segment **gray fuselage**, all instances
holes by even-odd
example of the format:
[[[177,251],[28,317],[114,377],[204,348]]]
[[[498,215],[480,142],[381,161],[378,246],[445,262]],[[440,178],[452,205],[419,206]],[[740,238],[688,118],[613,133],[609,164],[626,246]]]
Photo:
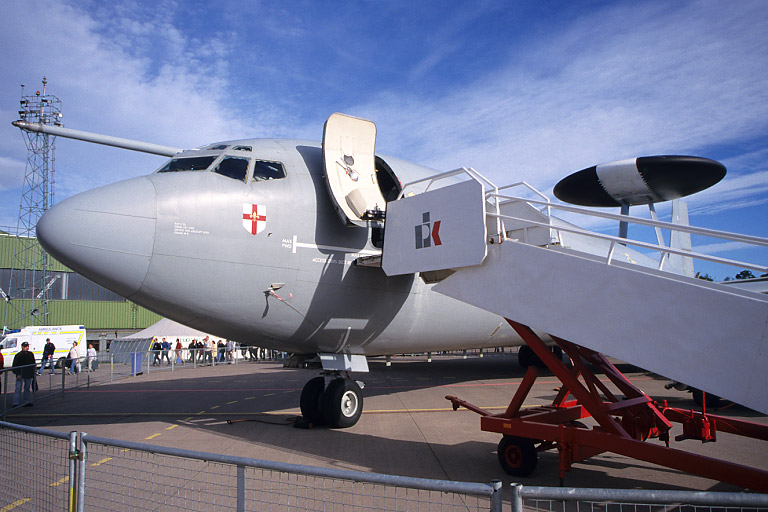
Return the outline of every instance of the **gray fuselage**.
[[[159,314],[217,336],[298,353],[343,352],[371,355],[522,344],[521,340],[500,317],[434,292],[418,275],[387,277],[380,268],[354,266],[357,256],[381,252],[371,244],[371,229],[346,226],[338,218],[327,190],[320,144],[303,141],[260,139],[220,143],[229,149],[187,151],[176,156],[213,155],[219,163],[222,155],[283,164],[285,178],[257,181],[250,171],[245,181],[215,172],[216,162],[208,170],[153,173],[75,195],[49,210],[38,223],[38,239],[57,260],[98,283]],[[433,170],[393,158],[381,157],[402,183],[433,174]],[[250,147],[252,151],[231,151],[237,147]]]

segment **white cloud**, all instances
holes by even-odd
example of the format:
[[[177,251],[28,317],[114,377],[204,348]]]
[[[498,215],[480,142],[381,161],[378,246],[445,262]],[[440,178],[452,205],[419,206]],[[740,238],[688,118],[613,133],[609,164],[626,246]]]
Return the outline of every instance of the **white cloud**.
[[[738,9],[711,3],[702,3],[661,13],[654,5],[635,7],[622,6],[584,16],[563,33],[530,43],[525,57],[513,59],[502,73],[490,73],[463,87],[454,87],[449,94],[432,98],[380,96],[360,107],[381,121],[379,133],[392,146],[410,150],[442,169],[470,164],[494,177],[513,179],[525,177],[538,185],[549,186],[568,173],[594,164],[636,155],[689,151],[765,131],[768,117],[768,90],[764,86],[768,73],[762,57],[768,45],[766,20],[759,5]],[[726,18],[729,23],[718,23],[715,30],[712,20]]]
[[[34,87],[46,73],[52,91],[64,101],[64,123],[75,128],[181,147],[246,136],[294,136],[320,139],[322,122],[317,113],[338,110],[374,119],[379,127],[378,150],[445,170],[470,164],[500,184],[524,179],[547,191],[564,176],[583,167],[640,154],[688,153],[709,156],[710,149],[743,140],[763,141],[768,130],[768,68],[763,57],[768,51],[768,18],[760,1],[735,5],[719,2],[612,4],[532,33],[528,39],[515,39],[509,50],[496,48],[495,58],[470,83],[439,74],[455,58],[469,28],[482,23],[493,7],[447,10],[429,25],[400,29],[415,41],[407,68],[394,68],[375,89],[361,89],[341,75],[322,73],[323,68],[370,71],[378,63],[370,57],[389,55],[386,43],[375,51],[357,47],[343,31],[345,21],[334,18],[318,39],[313,21],[287,8],[249,4],[250,30],[260,30],[269,37],[252,47],[239,31],[199,31],[207,20],[194,18],[202,7],[173,2],[72,3],[31,1],[6,5],[0,25],[0,45],[8,50],[0,58],[3,68],[15,71],[0,78],[2,97],[17,98],[19,81]],[[144,173],[160,164],[154,157],[65,141],[59,142],[57,183],[60,197],[97,185]],[[723,211],[760,203],[766,195],[765,149],[759,146],[729,153],[729,177],[710,191],[691,197],[692,211],[701,211],[706,198]],[[23,162],[25,152],[16,131],[0,126],[0,149],[4,158]],[[319,41],[341,61],[312,62],[313,48]],[[279,75],[285,78],[283,90],[275,90],[261,80]],[[483,42],[488,45],[511,40],[489,33]],[[56,26],[50,31],[30,35],[32,26]],[[288,49],[306,46],[307,55],[292,54]],[[413,91],[403,93],[402,82],[414,83]],[[375,6],[391,15],[396,6]],[[439,87],[418,88],[421,79]],[[230,16],[229,27],[238,27],[239,18]],[[3,179],[0,190],[14,187]],[[252,53],[243,67],[244,50]],[[502,3],[498,16],[510,7]]]

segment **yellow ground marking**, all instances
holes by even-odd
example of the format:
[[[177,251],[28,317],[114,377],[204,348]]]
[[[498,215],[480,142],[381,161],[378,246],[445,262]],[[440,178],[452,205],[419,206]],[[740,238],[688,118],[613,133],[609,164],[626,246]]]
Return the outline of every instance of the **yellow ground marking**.
[[[198,411],[200,412],[195,413],[195,415],[201,415],[206,413],[206,411],[204,410],[202,411]]]
[[[236,399],[235,401],[231,401],[226,403],[226,405],[230,405],[234,404],[238,402]]]
[[[158,433],[154,434],[145,438],[145,440],[150,440],[155,438],[161,435],[161,433]]]
[[[29,499],[31,498],[25,498],[16,501],[7,506],[0,509],[0,512],[8,512],[21,505],[31,500]]]
[[[70,477],[66,476],[65,477],[49,485],[49,486],[54,487],[58,486],[67,482],[68,482],[69,478]]]
[[[130,451],[130,449],[126,449],[128,448],[124,449],[121,449],[120,452],[123,453]]]
[[[265,396],[263,397],[274,396],[274,393],[268,393],[262,396]]]
[[[220,407],[219,405],[215,405],[217,406],[212,406],[211,409],[216,409]]]
[[[184,422],[188,422],[192,420],[194,418],[191,416],[189,417],[188,417],[183,420],[180,421]]]
[[[172,425],[166,428],[166,430],[171,430],[179,426],[178,424],[173,424],[175,425]]]
[[[110,460],[112,460],[112,457],[107,457],[102,459],[97,462],[92,464],[92,466],[96,467],[101,465],[109,461]]]
[[[257,398],[253,396],[245,398],[245,400],[251,400]]]

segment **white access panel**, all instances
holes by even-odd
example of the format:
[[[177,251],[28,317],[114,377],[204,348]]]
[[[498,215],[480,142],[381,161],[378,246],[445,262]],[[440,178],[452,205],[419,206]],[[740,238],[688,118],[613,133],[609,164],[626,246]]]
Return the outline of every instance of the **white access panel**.
[[[374,122],[334,112],[326,121],[323,138],[323,153],[326,181],[331,197],[342,220],[346,225],[366,226],[367,222],[364,218],[367,211],[375,210],[384,211],[387,206],[379,188],[375,168],[375,151],[376,129]]]
[[[397,200],[388,204],[382,261],[382,268],[387,275],[397,275],[436,270],[451,269],[481,264],[487,255],[484,188],[478,181],[467,181]]]

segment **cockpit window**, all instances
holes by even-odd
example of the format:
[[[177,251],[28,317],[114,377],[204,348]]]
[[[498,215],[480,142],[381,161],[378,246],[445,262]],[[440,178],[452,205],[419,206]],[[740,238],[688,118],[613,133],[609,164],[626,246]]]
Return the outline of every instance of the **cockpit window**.
[[[252,147],[250,146],[236,146],[232,148],[233,150],[246,151],[252,151]]]
[[[260,161],[256,161],[254,166],[253,177],[253,181],[260,181],[285,178],[286,174],[283,165],[277,162]]]
[[[229,145],[223,144],[217,144],[209,147],[206,149],[213,150],[225,150],[228,146]]]
[[[194,171],[199,171],[206,170],[213,162],[217,156],[202,156],[200,157],[174,158],[170,161],[162,168],[158,172],[162,173],[165,172]]]
[[[247,158],[235,157],[228,156],[223,159],[215,169],[214,172],[233,179],[239,180],[244,182],[246,180],[249,161]]]

